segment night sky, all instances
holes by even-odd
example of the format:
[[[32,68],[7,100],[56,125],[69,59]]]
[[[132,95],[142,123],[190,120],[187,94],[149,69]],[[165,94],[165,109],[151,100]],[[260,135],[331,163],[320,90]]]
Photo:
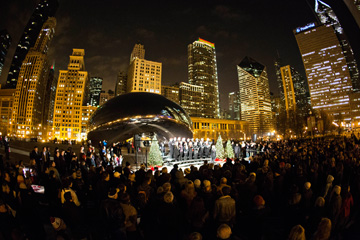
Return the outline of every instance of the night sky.
[[[278,91],[275,78],[274,61],[278,52],[284,64],[290,64],[300,71],[305,76],[301,58],[293,32],[296,27],[305,25],[316,20],[312,10],[305,0],[293,1],[238,0],[228,1],[139,1],[59,0],[59,7],[56,15],[57,23],[56,32],[51,45],[50,59],[55,62],[56,76],[59,69],[66,69],[73,48],[85,48],[85,62],[86,70],[93,76],[104,77],[103,90],[114,89],[118,70],[125,70],[129,62],[130,54],[135,43],[139,42],[145,45],[145,59],[163,63],[162,84],[167,85],[183,81],[187,82],[187,45],[200,37],[215,43],[217,56],[219,87],[222,108],[227,105],[228,93],[238,90],[238,86],[236,65],[247,55],[266,66],[269,74],[270,90],[277,95]],[[0,9],[0,29],[6,28],[14,39],[3,71],[7,72],[17,43],[28,20],[39,1],[22,0],[5,0]],[[5,73],[1,78],[1,83],[5,83]]]

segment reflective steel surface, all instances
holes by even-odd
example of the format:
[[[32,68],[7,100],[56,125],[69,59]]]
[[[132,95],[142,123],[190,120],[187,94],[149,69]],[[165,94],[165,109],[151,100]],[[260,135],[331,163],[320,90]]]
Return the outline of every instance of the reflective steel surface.
[[[190,118],[184,110],[177,104],[158,94],[139,92],[135,92],[126,94],[113,98],[98,108],[89,121],[89,129],[88,138],[94,143],[104,139],[110,142],[114,142],[123,141],[134,136],[134,134],[149,133],[153,132],[162,137],[168,138],[173,137],[192,137],[192,123]]]

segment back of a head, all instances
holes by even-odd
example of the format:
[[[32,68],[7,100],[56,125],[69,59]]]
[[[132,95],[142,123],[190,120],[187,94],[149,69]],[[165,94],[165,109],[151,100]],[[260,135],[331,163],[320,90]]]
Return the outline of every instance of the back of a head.
[[[171,191],[171,184],[168,182],[164,183],[163,186],[164,192],[168,192]]]
[[[288,238],[288,240],[306,240],[305,234],[305,230],[301,225],[297,225],[292,228]]]
[[[318,226],[317,230],[314,235],[314,240],[326,240],[330,238],[332,224],[330,219],[326,218],[322,218]]]
[[[227,178],[223,177],[222,177],[220,181],[221,184],[227,184]]]
[[[173,194],[171,193],[173,192],[167,192],[166,194],[165,192],[163,199],[164,197],[164,202],[167,203],[172,203],[174,198]]]
[[[325,203],[325,199],[322,197],[318,197],[315,202],[315,207],[324,207]]]
[[[201,234],[197,232],[194,232],[189,235],[189,240],[202,240],[203,239]]]
[[[226,224],[222,224],[218,227],[217,232],[217,237],[221,239],[226,239],[230,238],[230,237],[232,233],[231,228]]]
[[[73,199],[72,198],[71,192],[66,192],[64,195],[65,202],[69,202]]]

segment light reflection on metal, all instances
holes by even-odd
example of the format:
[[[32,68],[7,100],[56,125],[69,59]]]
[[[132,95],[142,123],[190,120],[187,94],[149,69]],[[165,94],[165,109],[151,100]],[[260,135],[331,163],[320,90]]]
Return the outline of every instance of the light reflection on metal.
[[[100,107],[92,116],[89,121],[89,129],[88,138],[95,142],[105,139],[109,142],[122,141],[136,134],[154,132],[163,137],[168,138],[174,136],[192,137],[192,123],[190,118],[182,108],[177,104],[160,95],[156,94],[141,92],[134,92],[127,94],[121,95],[110,100]]]

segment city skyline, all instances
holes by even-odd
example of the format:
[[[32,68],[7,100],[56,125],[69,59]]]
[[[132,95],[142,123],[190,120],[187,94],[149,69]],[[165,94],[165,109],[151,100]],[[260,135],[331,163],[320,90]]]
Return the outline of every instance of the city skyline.
[[[191,6],[184,3],[178,3],[171,5],[163,3],[152,4],[141,1],[122,4],[112,1],[104,6],[96,1],[86,1],[86,8],[83,1],[70,2],[65,0],[60,2],[56,16],[58,25],[50,53],[50,57],[55,63],[55,75],[59,74],[57,70],[66,68],[68,57],[72,48],[84,48],[87,53],[86,63],[90,76],[99,76],[104,78],[104,89],[114,89],[118,72],[126,69],[131,51],[135,43],[140,42],[146,46],[149,59],[163,63],[163,84],[170,85],[176,82],[187,81],[187,45],[200,37],[216,44],[220,100],[221,108],[226,107],[228,95],[237,84],[237,77],[236,66],[245,55],[251,56],[267,67],[271,89],[275,94],[279,93],[275,83],[276,79],[273,64],[278,51],[284,63],[292,65],[305,77],[300,53],[291,30],[316,20],[313,12],[314,2],[309,0],[309,6],[306,1],[290,3],[286,1],[265,2],[261,1],[209,1],[205,6],[195,1]],[[0,28],[7,28],[13,39],[12,49],[10,49],[5,65],[7,69],[18,40],[38,1],[24,3],[20,1],[11,1],[1,9]],[[355,54],[358,46],[353,47]],[[133,14],[142,17],[133,18]],[[3,75],[0,80],[4,83]],[[197,13],[201,7],[201,14]],[[96,16],[91,18],[86,15]],[[85,26],[91,26],[90,30]]]

